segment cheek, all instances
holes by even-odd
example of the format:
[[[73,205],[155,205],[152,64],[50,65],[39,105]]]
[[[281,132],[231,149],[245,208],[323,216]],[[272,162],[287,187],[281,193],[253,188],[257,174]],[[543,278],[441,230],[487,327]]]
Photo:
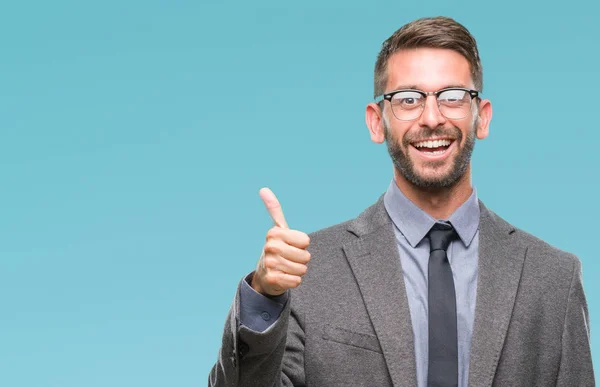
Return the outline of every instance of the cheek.
[[[395,129],[391,125],[396,123],[394,122],[392,122],[390,118],[389,114],[383,114],[382,117],[383,124],[385,131],[389,133],[391,131]]]
[[[475,135],[476,133],[477,124],[476,119],[470,122],[454,122],[455,130],[461,131],[460,132],[462,137],[460,142],[460,146],[462,147],[466,144],[468,136],[471,135]]]
[[[412,124],[407,122],[402,122],[394,118],[390,119],[390,118],[384,115],[383,122],[386,139],[391,139],[400,145],[403,146],[405,142],[409,140],[411,136],[411,130]],[[413,130],[413,132],[418,132],[418,128]]]

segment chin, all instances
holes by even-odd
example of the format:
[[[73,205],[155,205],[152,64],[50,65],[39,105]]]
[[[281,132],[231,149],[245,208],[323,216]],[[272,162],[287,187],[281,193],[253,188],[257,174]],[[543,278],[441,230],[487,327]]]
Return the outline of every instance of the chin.
[[[415,176],[421,180],[429,182],[444,181],[450,178],[453,172],[449,166],[444,165],[442,168],[438,167],[434,169],[430,168],[426,168],[414,171]]]
[[[461,179],[463,175],[457,175],[458,171],[454,171],[452,164],[433,170],[431,168],[415,169],[407,174],[403,174],[403,177],[414,186],[423,189],[446,189],[455,186]]]

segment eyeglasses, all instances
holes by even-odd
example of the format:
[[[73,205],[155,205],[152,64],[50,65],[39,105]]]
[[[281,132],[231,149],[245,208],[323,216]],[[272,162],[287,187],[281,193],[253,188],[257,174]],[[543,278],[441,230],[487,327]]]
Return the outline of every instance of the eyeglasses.
[[[427,97],[432,95],[436,97],[439,110],[442,115],[449,119],[456,120],[463,119],[469,115],[471,111],[471,101],[479,96],[479,91],[463,88],[446,88],[441,90],[433,92],[426,92],[414,89],[405,89],[393,91],[376,97],[375,102],[379,104],[386,100],[390,102],[393,114],[398,120],[407,121],[415,120],[420,117],[424,109]]]

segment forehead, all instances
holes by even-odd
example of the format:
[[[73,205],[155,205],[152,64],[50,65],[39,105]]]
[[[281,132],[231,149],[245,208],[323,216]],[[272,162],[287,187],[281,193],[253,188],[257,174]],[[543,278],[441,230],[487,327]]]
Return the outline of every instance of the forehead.
[[[389,59],[387,65],[387,78],[386,91],[402,88],[417,88],[426,91],[435,91],[445,87],[454,86],[461,86],[469,88],[474,88],[469,64],[466,58],[457,52],[447,49],[422,48],[404,49],[393,54]]]

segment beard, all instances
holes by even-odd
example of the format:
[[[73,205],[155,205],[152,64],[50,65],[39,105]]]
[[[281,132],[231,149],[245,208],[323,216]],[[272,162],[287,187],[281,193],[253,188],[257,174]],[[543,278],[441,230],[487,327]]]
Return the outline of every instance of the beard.
[[[407,133],[400,143],[386,125],[384,119],[384,127],[385,139],[389,153],[395,168],[404,178],[417,187],[423,189],[433,190],[452,187],[464,176],[467,171],[475,144],[475,129],[477,126],[477,120],[473,123],[473,128],[467,135],[464,145],[460,147],[463,137],[462,131],[456,127],[449,129],[439,127],[434,129],[427,128],[418,133]],[[424,167],[436,170],[442,169],[447,162],[451,162],[452,164],[446,173],[440,173],[433,176],[428,176],[423,173],[419,173],[416,168],[413,161],[408,154],[408,150],[412,143],[434,137],[440,137],[453,138],[456,144],[458,153],[453,160],[431,161],[423,163]]]

